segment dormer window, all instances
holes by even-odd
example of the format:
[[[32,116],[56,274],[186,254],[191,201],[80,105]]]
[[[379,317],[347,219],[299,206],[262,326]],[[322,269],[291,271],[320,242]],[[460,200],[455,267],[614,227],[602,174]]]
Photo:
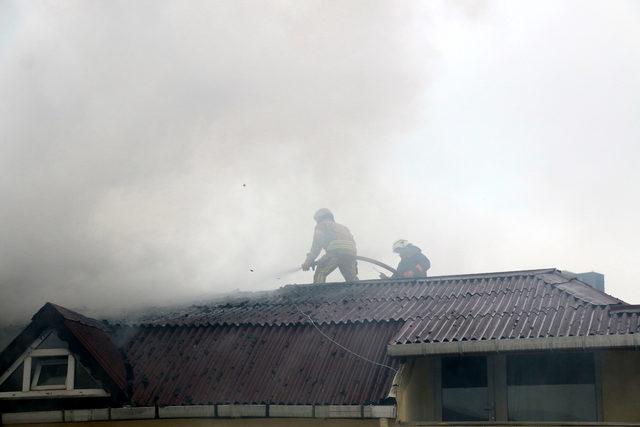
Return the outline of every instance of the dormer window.
[[[18,358],[10,368],[0,376],[0,399],[10,399],[77,396],[100,397],[109,395],[103,387],[71,353],[66,342],[60,340],[56,333],[52,331],[48,331],[29,347],[22,356]]]
[[[72,390],[74,382],[74,371],[75,359],[68,349],[66,343],[60,342],[55,333],[50,333],[46,340],[37,348],[25,355],[24,364],[22,386],[22,391]]]
[[[49,356],[44,356],[38,357],[37,354],[31,356],[31,371],[30,390],[55,390],[72,389],[66,385],[74,383],[73,370],[69,368],[74,364],[73,355]]]

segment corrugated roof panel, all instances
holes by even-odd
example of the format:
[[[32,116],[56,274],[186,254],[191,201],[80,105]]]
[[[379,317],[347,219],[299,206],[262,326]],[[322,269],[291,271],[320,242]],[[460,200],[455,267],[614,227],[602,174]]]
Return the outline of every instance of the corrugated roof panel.
[[[553,321],[558,311],[552,308],[547,308],[545,312],[543,321],[541,324],[539,335],[541,337],[550,337],[550,329]]]
[[[122,355],[109,336],[105,331],[73,321],[65,320],[64,324],[105,371],[114,382],[122,391],[126,391],[126,373],[124,359]]]
[[[61,306],[47,302],[44,307],[50,307],[62,317],[62,322],[64,325],[100,366],[117,387],[125,393],[127,381],[125,365],[123,356],[118,348],[114,343],[106,325],[101,322],[87,317]]]
[[[153,405],[156,400],[161,405],[203,404],[212,403],[355,404],[380,401],[387,396],[394,374],[393,370],[362,360],[327,340],[312,325],[280,326],[247,326],[172,327],[168,328],[142,327],[126,349],[136,380],[133,399],[137,405]],[[364,323],[322,325],[322,331],[353,351],[380,364],[390,364],[397,367],[397,363],[386,356],[386,345],[397,332],[401,324],[396,322]]]
[[[531,330],[531,337],[536,338],[543,337],[547,335],[546,331],[543,331],[543,324],[546,317],[546,313],[542,310],[537,312],[537,314],[534,319]]]

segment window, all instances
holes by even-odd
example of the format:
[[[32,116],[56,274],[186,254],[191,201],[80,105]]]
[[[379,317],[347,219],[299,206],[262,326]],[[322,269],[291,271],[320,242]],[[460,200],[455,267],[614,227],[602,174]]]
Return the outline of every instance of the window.
[[[590,353],[548,353],[544,354],[513,355],[507,357],[507,384],[508,416],[510,421],[597,421],[597,402],[596,397],[594,355]]]
[[[67,380],[68,370],[68,356],[54,357],[36,357],[32,359],[31,390],[42,390],[65,389]]]
[[[25,359],[25,368],[26,370],[23,381],[23,391],[54,390],[69,390],[73,389],[75,359],[67,349],[37,349],[32,352],[30,356]]]
[[[487,357],[443,357],[442,362],[442,421],[478,421],[489,420],[490,412],[490,407],[488,399],[487,362]]]

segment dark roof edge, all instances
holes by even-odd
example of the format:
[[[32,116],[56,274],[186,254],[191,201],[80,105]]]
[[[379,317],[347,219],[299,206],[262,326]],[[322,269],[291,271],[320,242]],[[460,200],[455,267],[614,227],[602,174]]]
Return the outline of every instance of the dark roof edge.
[[[465,341],[438,343],[389,344],[387,349],[389,356],[395,357],[443,354],[484,353],[517,351],[554,350],[578,350],[602,348],[640,348],[640,334],[627,334],[625,335],[602,335],[563,337],[550,337],[530,339],[516,339],[469,341]]]
[[[109,333],[109,328],[99,320],[91,317],[86,316],[82,314],[77,311],[69,309],[65,307],[51,302],[47,302],[41,309],[50,308],[54,310],[66,320],[79,323],[85,326],[91,327]],[[38,313],[35,314],[32,319],[36,317]]]
[[[142,328],[196,328],[200,327],[204,328],[213,327],[239,327],[243,328],[250,327],[272,327],[276,328],[285,327],[290,327],[313,326],[311,322],[307,320],[277,323],[261,322],[239,322],[234,323],[228,322],[172,323],[170,321],[157,323],[143,323],[127,325],[117,325],[121,327]],[[384,319],[363,319],[351,320],[351,319],[335,321],[336,320],[324,321],[314,319],[314,323],[319,326],[349,325],[391,323],[401,323],[409,320],[402,318],[386,318]]]

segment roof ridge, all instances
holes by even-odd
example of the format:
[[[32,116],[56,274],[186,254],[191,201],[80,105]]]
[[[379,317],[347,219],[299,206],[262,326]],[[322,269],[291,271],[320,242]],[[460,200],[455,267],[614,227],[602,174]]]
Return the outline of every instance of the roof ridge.
[[[71,310],[63,306],[49,302],[48,302],[41,308],[43,309],[48,306],[50,307],[63,317],[66,320],[74,322],[79,323],[85,326],[94,328],[102,331],[109,332],[109,328],[105,325],[99,320],[83,315],[77,312],[78,311]]]
[[[247,298],[234,301],[214,302],[210,304],[194,304],[190,307],[201,308],[219,308],[249,306],[278,306],[291,305],[291,301],[286,300],[292,295],[278,294],[279,291],[290,289],[320,289],[326,286],[337,287],[372,285],[388,286],[413,282],[417,285],[433,285],[431,282],[452,281],[461,278],[472,278],[476,277],[487,278],[523,276],[536,276],[540,274],[560,272],[555,268],[546,268],[548,269],[524,270],[518,270],[501,272],[483,273],[474,273],[454,275],[434,276],[430,276],[422,278],[402,279],[381,279],[363,280],[355,282],[336,282],[317,284],[289,284],[279,288],[264,292],[283,299],[279,301],[267,300],[258,300],[252,301]],[[356,301],[388,301],[400,299],[431,297],[427,295],[421,296],[414,295],[399,297],[365,297],[359,298],[352,295],[348,295],[339,298]],[[329,304],[338,302],[331,302],[319,301],[315,304]],[[312,297],[312,295],[294,295],[294,297]]]
[[[548,307],[530,310],[525,313],[517,313],[513,308],[510,310],[495,310],[485,313],[479,313],[473,314],[457,312],[456,313],[446,312],[434,315],[407,315],[407,314],[394,317],[375,319],[368,318],[336,320],[332,319],[328,320],[320,320],[314,319],[315,323],[320,325],[329,324],[346,324],[373,323],[395,321],[400,321],[404,322],[414,320],[434,320],[464,317],[465,318],[472,317],[480,319],[487,317],[491,317],[516,314],[520,316],[528,317],[551,312],[559,312],[565,309],[572,309],[576,310],[584,306],[580,305],[575,307],[569,304],[565,304],[558,307]],[[237,321],[239,322],[203,320],[205,321],[179,323],[170,321],[154,323],[142,323],[129,326],[134,327],[148,327],[153,328],[172,327],[184,327],[189,328],[196,327],[219,327],[232,326],[236,327],[251,326],[267,326],[271,327],[290,326],[298,326],[310,323],[305,320],[296,320],[279,322],[265,321]]]
[[[179,323],[146,323],[127,325],[128,327],[137,328],[174,328],[223,327],[245,327],[249,326],[270,327],[292,327],[310,325],[312,324],[307,320],[302,321],[271,322],[217,322]],[[317,325],[343,325],[377,323],[404,322],[410,319],[398,318],[370,319],[365,318],[361,319],[331,320],[325,321],[313,319]]]
[[[485,277],[507,277],[525,275],[530,275],[534,276],[539,274],[559,272],[560,270],[555,267],[548,268],[521,270],[515,270],[471,273],[447,275],[431,276],[417,278],[377,279],[361,280],[353,282],[331,282],[316,284],[312,283],[300,284],[288,284],[278,289],[294,288],[336,286],[336,285],[349,286],[372,285],[391,285],[406,282],[425,282],[446,280],[450,280],[458,278],[476,277],[480,276]]]

